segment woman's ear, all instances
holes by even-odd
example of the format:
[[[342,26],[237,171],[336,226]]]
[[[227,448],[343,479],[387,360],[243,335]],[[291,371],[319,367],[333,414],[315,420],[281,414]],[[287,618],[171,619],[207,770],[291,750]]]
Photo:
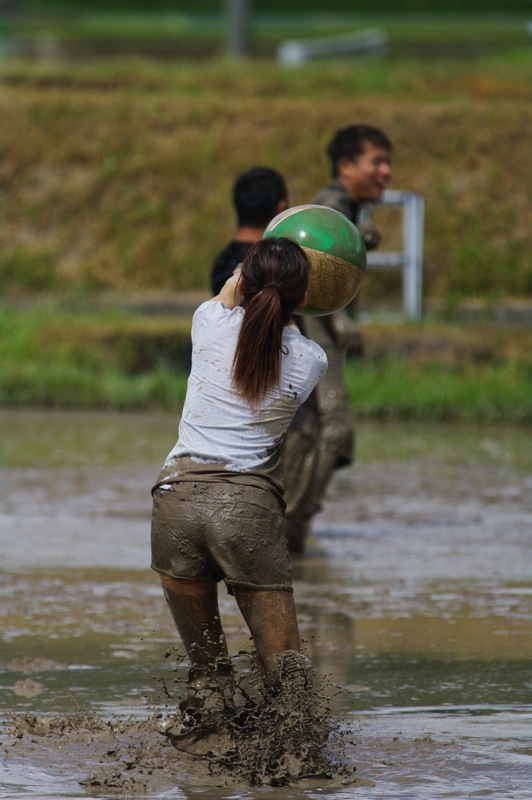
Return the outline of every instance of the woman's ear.
[[[308,290],[307,290],[302,300],[299,304],[302,307],[306,306],[308,302]]]

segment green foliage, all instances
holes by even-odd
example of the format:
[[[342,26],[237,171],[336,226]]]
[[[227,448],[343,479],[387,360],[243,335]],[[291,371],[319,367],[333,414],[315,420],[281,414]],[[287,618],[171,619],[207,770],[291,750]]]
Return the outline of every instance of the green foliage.
[[[346,369],[346,382],[356,416],[380,417],[386,419],[413,419],[431,421],[455,420],[492,422],[497,421],[528,423],[532,422],[532,365],[522,362],[509,362],[502,364],[453,364],[433,362],[426,364],[410,363],[404,359],[386,359],[377,363],[364,360],[348,363]]]
[[[58,288],[53,259],[51,254],[37,248],[35,253],[31,248],[20,246],[0,253],[0,287],[4,293],[32,292],[48,291]]]
[[[163,408],[178,407],[183,403],[186,387],[185,365],[190,353],[190,320],[133,318],[118,311],[93,314],[66,311],[55,303],[25,309],[1,308],[0,313],[0,360],[2,367],[0,378],[0,405],[91,408]]]
[[[0,381],[0,406],[56,408],[136,410],[174,409],[182,407],[186,389],[186,378],[183,373],[178,373],[168,370],[157,370],[149,374],[132,376],[109,367],[97,375],[74,365],[60,363],[47,367],[34,362],[20,366],[11,365],[3,371]]]
[[[357,0],[355,8],[358,14],[430,14],[444,13],[473,14],[479,11],[479,0],[377,0]],[[128,13],[143,11],[146,7],[146,0],[21,0],[21,7],[49,11],[53,9],[70,13],[88,10],[117,11]],[[151,0],[149,5],[152,12],[171,12],[177,10],[182,13],[195,14],[222,14],[225,4],[224,0],[182,0],[178,3],[173,0]],[[527,0],[482,0],[482,13],[519,13],[524,14],[529,13],[530,9]],[[250,4],[257,14],[287,14],[287,4],[281,0],[251,0]],[[323,0],[291,0],[289,14],[306,14],[323,12],[324,8]],[[353,14],[353,0],[334,0],[327,4],[327,13],[332,14]]]

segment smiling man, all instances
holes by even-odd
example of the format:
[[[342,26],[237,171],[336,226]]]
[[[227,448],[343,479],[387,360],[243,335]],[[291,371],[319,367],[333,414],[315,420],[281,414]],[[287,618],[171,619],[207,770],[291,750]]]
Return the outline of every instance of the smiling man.
[[[391,178],[391,156],[393,148],[392,143],[384,132],[372,125],[352,125],[337,131],[327,148],[327,154],[330,160],[333,183],[323,188],[312,198],[311,203],[327,206],[338,210],[356,224],[362,202],[379,202]],[[358,226],[368,250],[375,248],[381,239],[373,225],[364,223]]]
[[[285,454],[285,529],[291,551],[295,553],[303,551],[312,518],[319,510],[328,485],[334,471],[353,462],[355,457],[355,434],[353,416],[343,378],[343,359],[346,352],[360,355],[363,351],[362,335],[352,316],[355,306],[351,303],[348,310],[343,309],[325,317],[300,317],[300,326],[304,335],[320,344],[327,353],[329,368],[305,404],[301,406],[288,431]],[[338,210],[358,226],[367,250],[377,247],[381,237],[371,221],[359,223],[360,205],[365,202],[378,202],[391,178],[391,155],[393,147],[387,136],[380,129],[367,125],[354,125],[338,130],[326,149],[331,165],[333,183],[319,191],[309,202]]]

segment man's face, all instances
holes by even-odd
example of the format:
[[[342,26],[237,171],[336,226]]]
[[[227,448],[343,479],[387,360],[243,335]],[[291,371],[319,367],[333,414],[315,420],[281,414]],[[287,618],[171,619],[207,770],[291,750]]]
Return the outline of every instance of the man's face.
[[[391,155],[389,151],[367,142],[363,151],[355,161],[344,158],[338,164],[338,175],[340,182],[354,202],[377,202],[381,199],[382,194],[391,178]]]

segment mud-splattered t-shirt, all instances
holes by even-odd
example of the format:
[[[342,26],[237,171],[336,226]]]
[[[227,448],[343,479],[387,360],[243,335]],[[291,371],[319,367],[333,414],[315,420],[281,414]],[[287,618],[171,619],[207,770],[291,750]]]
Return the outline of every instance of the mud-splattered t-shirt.
[[[192,364],[177,442],[167,458],[158,483],[187,479],[185,474],[212,480],[228,478],[242,474],[265,477],[281,486],[281,453],[286,430],[299,406],[306,400],[327,366],[327,357],[321,347],[291,327],[284,327],[280,383],[269,391],[258,408],[253,408],[245,401],[232,384],[232,362],[244,311],[239,305],[230,311],[221,301],[206,301],[195,311],[192,324]]]

